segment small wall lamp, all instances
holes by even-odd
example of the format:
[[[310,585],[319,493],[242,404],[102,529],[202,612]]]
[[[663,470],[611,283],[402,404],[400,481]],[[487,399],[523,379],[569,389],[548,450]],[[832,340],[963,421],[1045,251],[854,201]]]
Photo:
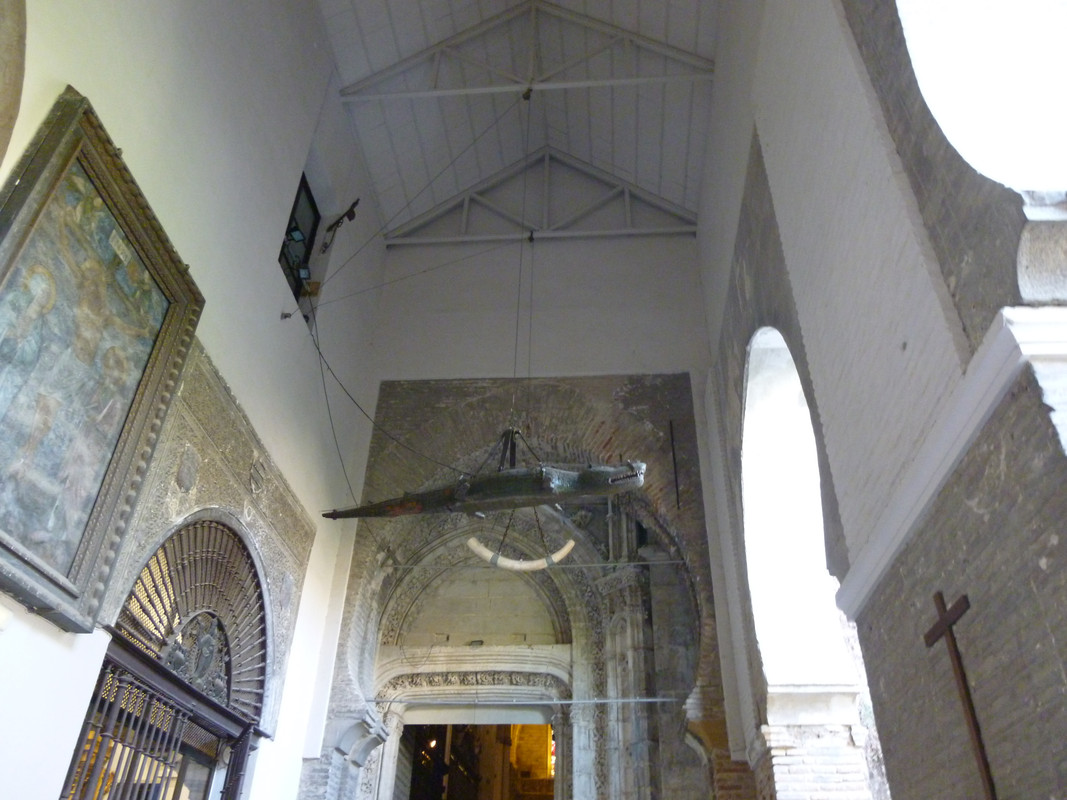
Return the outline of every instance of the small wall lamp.
[[[356,199],[345,212],[326,228],[326,234],[320,252],[325,253],[331,245],[337,229],[342,225],[344,221],[353,221],[355,214],[355,210],[360,201],[360,197]]]

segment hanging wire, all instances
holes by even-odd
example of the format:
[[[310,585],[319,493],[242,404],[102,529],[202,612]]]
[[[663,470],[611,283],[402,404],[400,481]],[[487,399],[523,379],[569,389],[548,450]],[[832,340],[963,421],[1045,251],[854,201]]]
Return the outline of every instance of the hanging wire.
[[[498,554],[501,553],[511,527],[516,510],[512,509],[509,514],[505,528],[498,550]]]
[[[497,127],[502,120],[513,110],[519,106],[520,97],[511,104],[474,137],[472,141],[457,154],[412,197],[396,212],[387,220],[351,255],[334,270],[327,273],[320,285],[320,290],[343,270],[347,268],[363,251],[376,238],[387,230],[397,218],[410,209],[416,199],[432,187],[435,182],[450,169],[490,131]]]
[[[317,308],[328,306],[340,302],[405,281],[425,275],[440,269],[458,264],[496,251],[510,246],[511,242],[503,242],[473,253],[467,254],[423,269],[406,275],[395,278],[319,303]]]
[[[407,444],[378,424],[343,383],[327,361],[321,347],[317,315],[319,304],[313,298],[310,304],[310,322],[309,335],[320,360],[320,371],[331,433],[349,492],[354,502],[358,502],[344,462],[330,404],[323,368],[328,372],[344,393],[375,429],[404,449],[417,456],[461,475],[466,474],[454,466],[435,459]],[[320,290],[343,270],[347,268],[366,247],[387,229],[398,216],[409,209],[414,201],[430,188],[437,179],[451,168],[491,130],[497,126],[511,111],[519,106],[518,98],[502,112],[487,126],[398,211],[361,245],[338,267],[326,275],[320,285]],[[413,275],[380,284],[387,285],[419,275],[498,249],[493,247],[479,253],[473,254],[422,271]],[[351,297],[372,289],[365,289],[347,296]]]
[[[527,360],[526,381],[527,390],[526,395],[526,425],[532,429],[532,422],[533,414],[532,403],[533,387],[532,370],[534,302],[535,258],[535,249],[533,232],[531,231],[529,240],[531,253],[530,264],[530,280],[528,326]],[[547,164],[542,168],[547,169]]]
[[[546,553],[550,552],[548,544],[546,540],[537,507],[535,506],[533,510],[536,525],[542,545]]]
[[[529,150],[530,130],[532,118],[532,107],[530,103],[533,92],[532,87],[528,87],[521,97],[526,104],[526,122],[523,134],[523,155],[525,166],[522,179],[522,198],[520,220],[526,226],[527,198],[527,189],[529,170]],[[519,247],[515,323],[513,366],[513,380],[517,386],[518,376],[519,346],[519,335],[521,319],[521,304],[523,269],[523,260],[525,245],[522,239],[519,239]],[[515,414],[516,394],[513,388],[509,424],[514,425],[515,421]],[[533,241],[533,227],[530,231],[530,241]],[[532,316],[532,296],[530,312]],[[527,409],[527,422],[530,414]]]
[[[463,470],[427,455],[404,442],[382,426],[377,423],[374,419],[355,398],[336,374],[322,352],[316,339],[312,338],[322,364],[345,394],[372,425],[373,429],[381,433],[399,446],[415,455],[460,475],[466,474]],[[336,443],[337,437],[331,420],[331,427]]]

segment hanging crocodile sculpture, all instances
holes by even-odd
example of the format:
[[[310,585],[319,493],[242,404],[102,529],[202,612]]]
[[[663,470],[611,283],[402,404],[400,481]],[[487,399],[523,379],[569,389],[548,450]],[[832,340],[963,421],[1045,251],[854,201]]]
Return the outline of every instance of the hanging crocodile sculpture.
[[[644,479],[645,463],[632,461],[624,464],[591,466],[575,469],[544,465],[530,468],[512,468],[463,478],[453,485],[347,509],[332,510],[323,514],[328,519],[383,517],[452,512],[479,515],[485,512],[579,501],[584,498],[609,495],[642,487]]]

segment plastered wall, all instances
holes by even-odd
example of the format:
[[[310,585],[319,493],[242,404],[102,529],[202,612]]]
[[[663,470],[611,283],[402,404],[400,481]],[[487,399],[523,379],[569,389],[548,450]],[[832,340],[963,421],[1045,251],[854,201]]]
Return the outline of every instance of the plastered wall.
[[[385,279],[391,283],[382,291],[381,330],[378,340],[379,370],[384,378],[511,377],[703,371],[708,361],[699,275],[695,267],[695,240],[691,237],[635,237],[630,239],[550,241],[491,247],[483,245],[390,248]]]
[[[313,511],[342,501],[348,490],[335,453],[316,352],[301,316],[282,319],[295,305],[277,266],[277,254],[297,183],[312,150],[318,160],[351,163],[352,143],[336,123],[341,103],[328,114],[331,67],[322,23],[312,5],[273,0],[253,10],[205,3],[121,2],[104,6],[33,3],[27,7],[26,66],[19,113],[0,175],[6,177],[59,93],[70,83],[90,100],[207,301],[197,335],[304,507]],[[19,797],[55,797],[69,757],[55,743],[80,725],[104,649],[97,637],[78,637],[38,623],[6,598],[0,602],[14,610],[0,633],[0,662],[13,665],[4,675],[51,675],[64,691],[39,694],[33,715],[42,725],[18,733],[19,748],[7,746],[13,731],[2,731],[3,752],[22,763],[63,763],[40,771]],[[253,783],[285,796],[294,794],[304,739],[321,737],[321,720],[314,722],[320,660],[332,661],[330,626],[339,624],[338,594],[350,543],[341,530],[319,524],[297,608],[286,695],[280,699],[278,736],[262,745]],[[360,206],[368,213],[340,233],[332,255],[342,263],[370,239],[378,227],[371,197]],[[333,353],[367,347],[372,316],[339,316],[330,331]],[[338,214],[361,189],[359,168],[333,172],[321,211]],[[374,283],[383,250],[379,243],[365,248],[346,271],[346,279]],[[361,465],[358,412],[336,406],[333,422],[353,445],[352,463]],[[352,360],[339,372],[350,385],[370,383],[368,363]],[[19,683],[4,680],[5,691],[18,692]],[[361,472],[353,468],[351,478],[358,488]]]

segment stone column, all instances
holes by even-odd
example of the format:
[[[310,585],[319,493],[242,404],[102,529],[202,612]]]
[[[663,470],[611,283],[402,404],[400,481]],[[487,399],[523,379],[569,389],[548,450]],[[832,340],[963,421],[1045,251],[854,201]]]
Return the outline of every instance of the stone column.
[[[659,795],[659,759],[658,724],[654,709],[647,703],[630,701],[653,696],[655,691],[654,662],[650,624],[651,618],[647,570],[630,566],[618,568],[597,583],[607,602],[610,618],[607,647],[610,700],[616,702],[612,705],[610,734],[615,739],[607,746],[615,761],[611,773],[614,795],[622,800],[648,800]]]
[[[598,796],[596,777],[597,759],[603,757],[597,746],[597,716],[592,705],[575,706],[571,711],[572,731],[572,744],[573,756],[571,760],[573,772],[572,788],[573,798],[594,798]]]
[[[385,724],[369,706],[358,712],[328,721],[326,739],[330,766],[325,798],[340,800],[374,800],[378,781],[378,771],[384,743],[389,735]]]
[[[573,795],[571,782],[573,752],[570,714],[565,707],[559,707],[553,717],[552,726],[555,743],[555,755],[554,800],[571,800]]]
[[[340,800],[377,800],[377,786],[380,774],[380,767],[383,748],[379,747],[371,753],[359,769],[358,776],[354,782],[356,784],[354,790],[345,785],[340,795]]]
[[[1017,276],[1021,299],[1028,305],[1057,305],[1067,301],[1067,192],[1044,193],[1022,192],[1024,211],[1028,219],[1021,236],[1017,254]]]
[[[383,720],[387,735],[384,745],[379,748],[380,757],[378,765],[378,784],[375,796],[378,800],[393,800],[399,749],[404,727],[402,717],[398,714],[388,711]]]

